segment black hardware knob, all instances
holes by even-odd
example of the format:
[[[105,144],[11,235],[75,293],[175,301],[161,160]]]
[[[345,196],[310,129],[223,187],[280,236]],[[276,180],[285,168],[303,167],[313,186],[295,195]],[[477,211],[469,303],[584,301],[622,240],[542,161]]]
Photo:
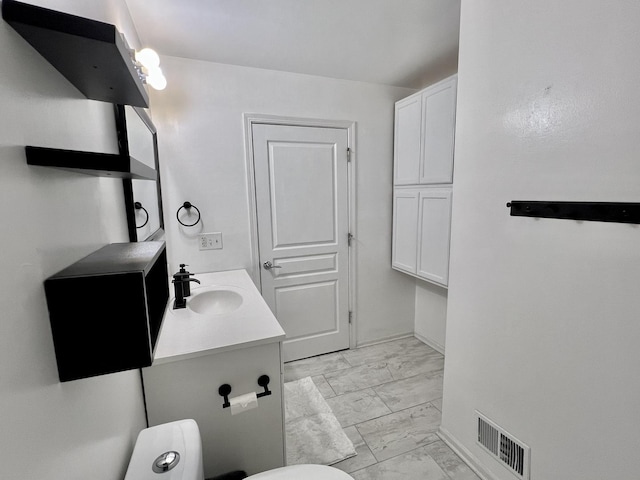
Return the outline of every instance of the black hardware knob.
[[[224,384],[220,386],[218,391],[220,396],[227,397],[231,392],[231,386],[228,384]]]
[[[257,382],[259,386],[264,387],[262,388],[266,387],[269,384],[270,380],[269,376],[267,375],[263,375],[259,377]]]

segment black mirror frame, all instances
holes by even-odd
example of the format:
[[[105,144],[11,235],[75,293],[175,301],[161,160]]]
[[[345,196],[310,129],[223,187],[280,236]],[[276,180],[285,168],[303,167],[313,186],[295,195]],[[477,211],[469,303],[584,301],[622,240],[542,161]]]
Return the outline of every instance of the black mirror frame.
[[[156,184],[158,200],[159,222],[159,228],[142,241],[152,241],[160,239],[164,236],[164,225],[160,175],[157,136],[157,130],[151,119],[144,109],[137,107],[131,107],[138,114],[149,130],[152,136],[157,177]],[[123,179],[123,185],[126,215],[130,242],[139,242],[135,219],[135,202],[133,194],[132,179]],[[114,104],[116,129],[118,142],[118,149],[121,156],[129,157],[129,146],[125,110],[125,106],[120,104]]]

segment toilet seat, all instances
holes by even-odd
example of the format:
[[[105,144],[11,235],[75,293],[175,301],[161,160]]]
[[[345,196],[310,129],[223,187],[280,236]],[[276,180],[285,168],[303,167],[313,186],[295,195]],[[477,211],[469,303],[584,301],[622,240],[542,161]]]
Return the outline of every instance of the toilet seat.
[[[307,480],[353,480],[353,477],[342,471],[336,468],[328,466],[320,465],[302,464],[304,465],[295,465],[278,468],[250,476],[245,480],[298,480],[302,479]]]

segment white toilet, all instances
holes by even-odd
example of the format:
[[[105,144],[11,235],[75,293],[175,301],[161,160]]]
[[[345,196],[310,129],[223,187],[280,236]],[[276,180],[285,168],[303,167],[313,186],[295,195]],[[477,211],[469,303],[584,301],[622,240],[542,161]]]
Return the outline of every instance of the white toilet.
[[[198,426],[194,420],[188,419],[159,425],[142,430],[138,436],[124,480],[204,480],[201,437]],[[246,480],[348,480],[353,480],[351,476],[338,469],[329,466],[317,465],[294,465],[275,469],[249,476]]]

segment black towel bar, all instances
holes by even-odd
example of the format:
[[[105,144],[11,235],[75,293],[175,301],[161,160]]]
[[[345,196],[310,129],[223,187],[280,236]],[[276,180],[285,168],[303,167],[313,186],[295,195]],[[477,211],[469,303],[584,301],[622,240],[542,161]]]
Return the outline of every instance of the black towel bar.
[[[582,221],[593,221],[640,224],[640,203],[604,202],[578,202],[556,201],[512,201],[506,204],[510,209],[510,216],[520,216],[577,220]]]

